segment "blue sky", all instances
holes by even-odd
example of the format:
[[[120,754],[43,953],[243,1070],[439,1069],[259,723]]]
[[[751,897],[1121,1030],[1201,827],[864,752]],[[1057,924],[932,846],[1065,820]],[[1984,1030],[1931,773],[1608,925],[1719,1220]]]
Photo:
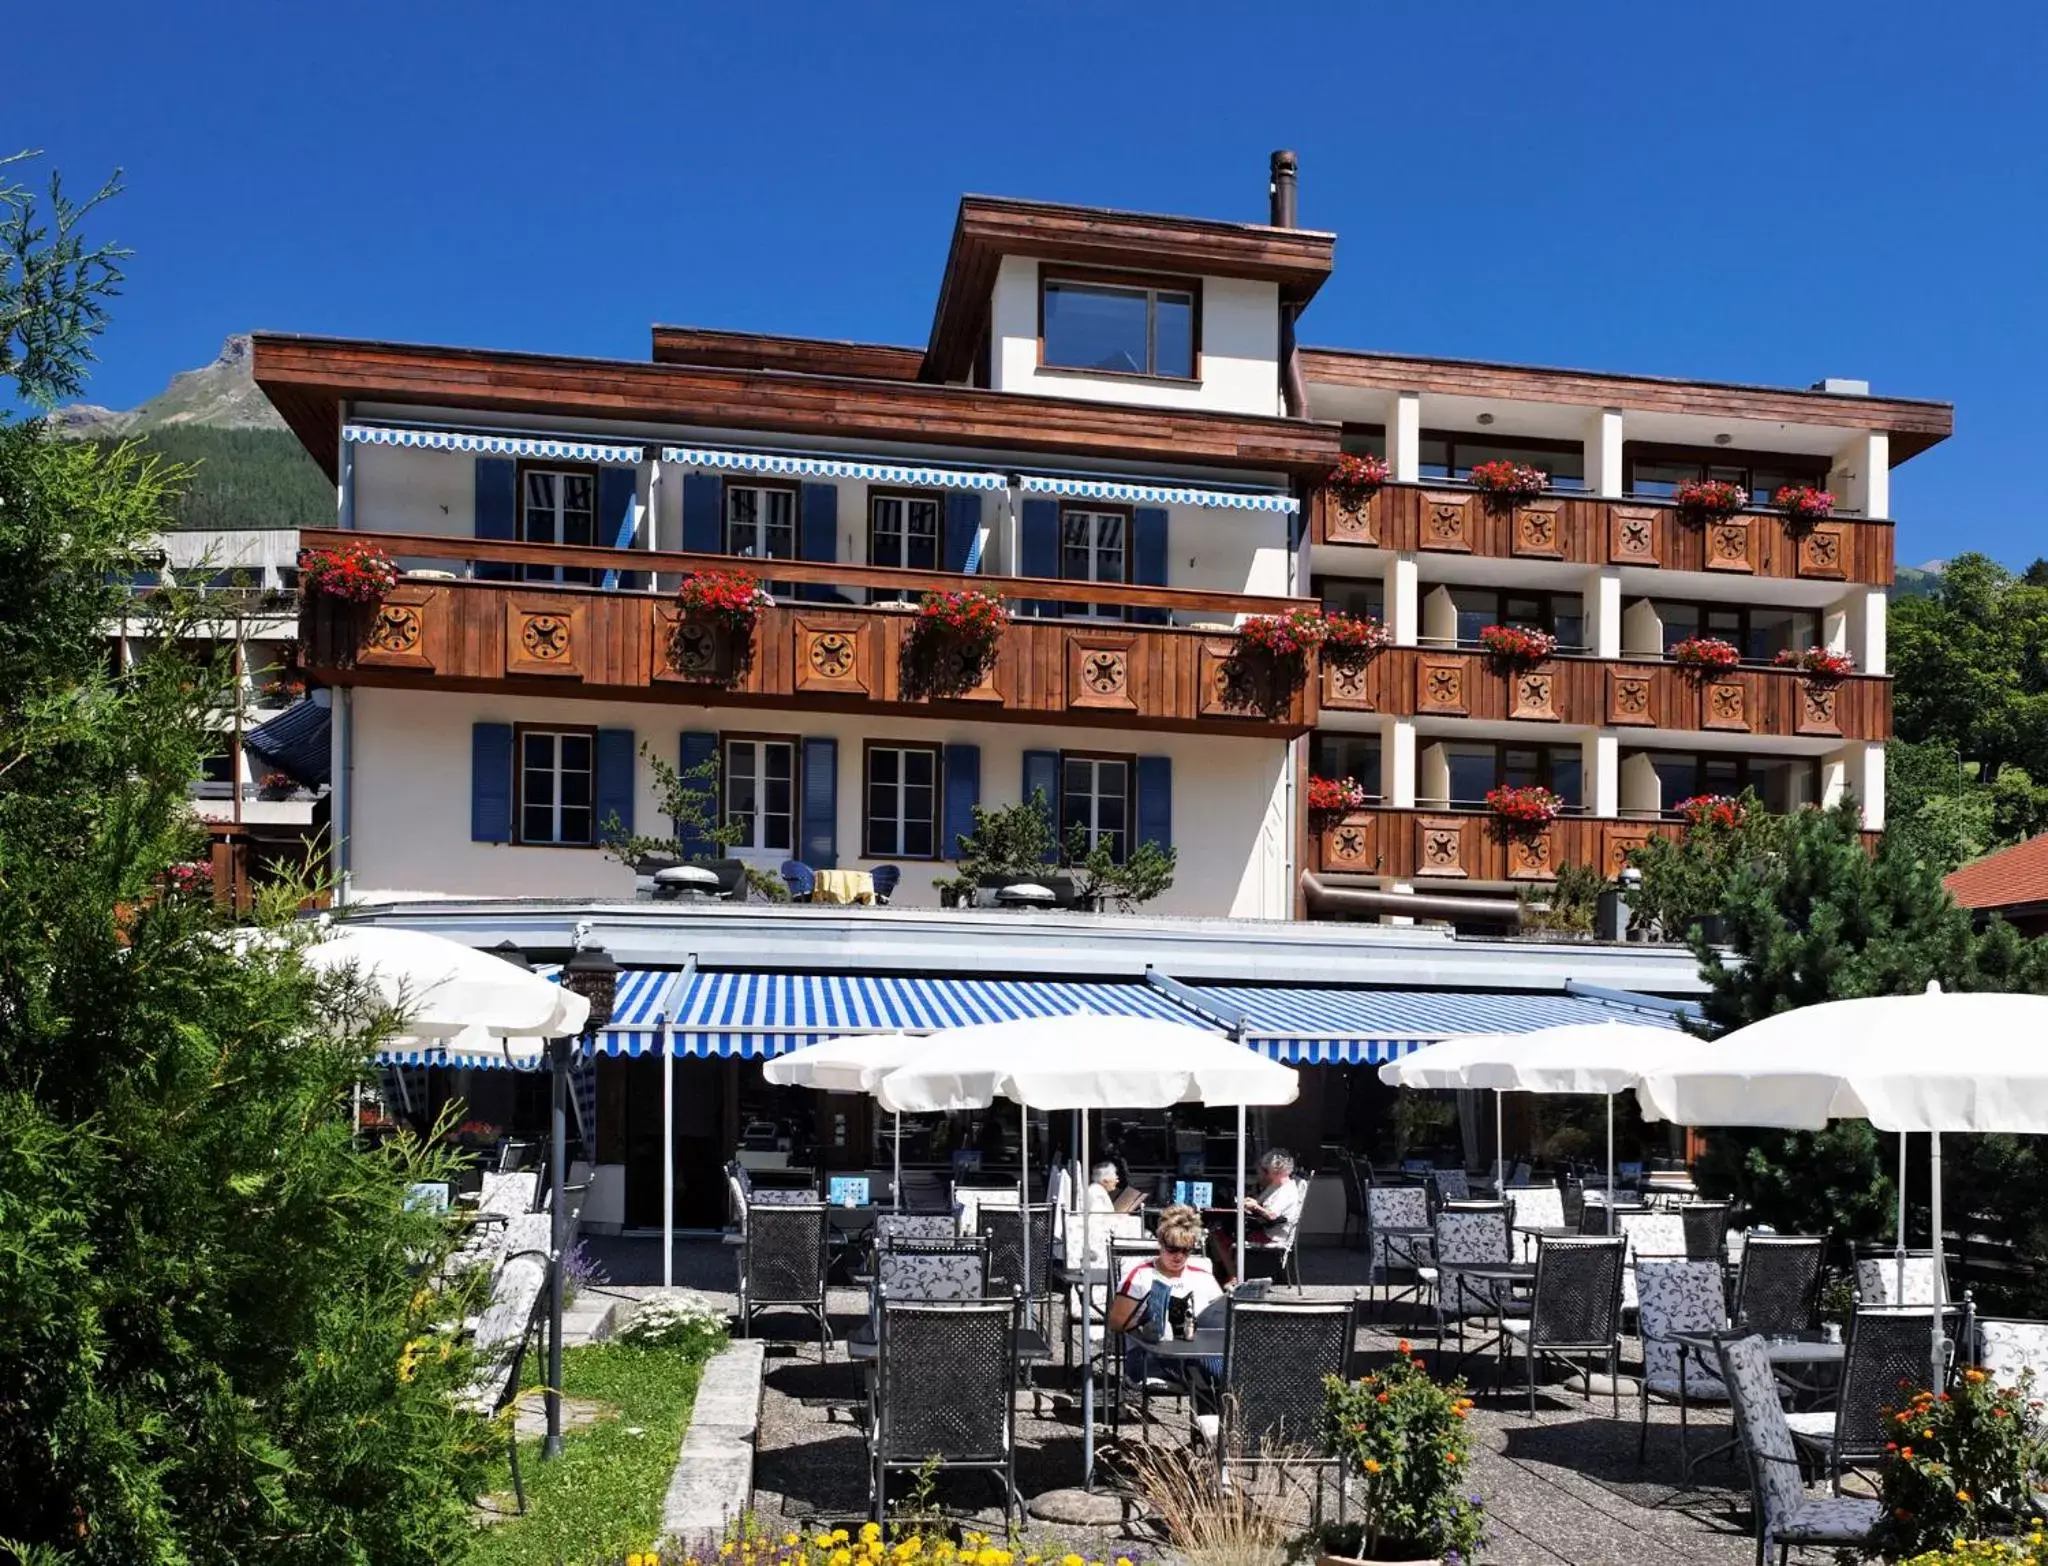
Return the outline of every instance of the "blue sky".
[[[1256,221],[1271,148],[1300,151],[1303,223],[1338,231],[1338,271],[1303,323],[1307,342],[1800,386],[1827,374],[1869,378],[1877,391],[1954,401],[1958,435],[1894,474],[1903,564],[1975,547],[2018,565],[2047,550],[2048,499],[2001,471],[2036,454],[2048,429],[2043,272],[2048,8],[1861,3],[1264,5],[528,4],[118,4],[33,7],[10,17],[0,147],[40,146],[78,187],[121,164],[130,188],[98,228],[137,251],[89,398],[130,407],[249,327],[644,358],[654,320],[922,344],[958,195],[978,191]]]

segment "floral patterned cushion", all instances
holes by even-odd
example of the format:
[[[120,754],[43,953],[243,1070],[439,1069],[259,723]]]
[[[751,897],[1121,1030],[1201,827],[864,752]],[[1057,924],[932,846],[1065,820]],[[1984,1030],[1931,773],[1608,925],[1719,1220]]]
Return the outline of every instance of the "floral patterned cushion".
[[[1625,1240],[1627,1261],[1623,1277],[1623,1305],[1625,1309],[1638,1308],[1639,1302],[1635,1264],[1641,1259],[1684,1258],[1687,1254],[1683,1221],[1677,1213],[1638,1212],[1620,1214],[1617,1225]]]
[[[984,1295],[985,1255],[974,1248],[932,1250],[890,1247],[877,1255],[877,1285],[892,1300],[976,1300]]]
[[[1908,1255],[1904,1261],[1903,1292],[1900,1287],[1899,1265],[1895,1257],[1866,1257],[1858,1260],[1856,1266],[1857,1291],[1863,1305],[1930,1305],[1934,1302],[1935,1280],[1932,1256]]]
[[[949,1214],[911,1214],[891,1213],[877,1216],[875,1227],[876,1239],[883,1243],[896,1238],[937,1239],[953,1238],[957,1233],[956,1220]]]
[[[1420,1229],[1429,1226],[1427,1194],[1421,1186],[1375,1186],[1366,1191],[1368,1228],[1371,1232],[1370,1252],[1375,1273],[1411,1266],[1415,1257],[1429,1254],[1428,1240],[1402,1240],[1391,1242],[1378,1232],[1382,1227]]]
[[[1803,1483],[1795,1443],[1780,1401],[1780,1388],[1761,1337],[1753,1335],[1720,1343],[1722,1380],[1732,1392],[1741,1439],[1748,1452],[1766,1542],[1791,1537],[1785,1531],[1804,1504],[1812,1500]]]
[[[1808,1495],[1799,1500],[1790,1513],[1772,1529],[1771,1542],[1788,1543],[1813,1542],[1860,1542],[1875,1529],[1880,1517],[1880,1503],[1873,1499],[1827,1495]]]
[[[1676,1396],[1680,1387],[1680,1358],[1685,1358],[1684,1391],[1688,1398],[1726,1400],[1727,1391],[1709,1358],[1674,1341],[1680,1333],[1719,1332],[1727,1326],[1720,1270],[1716,1263],[1644,1259],[1635,1268],[1646,1380],[1651,1391]]]
[[[1978,1321],[1979,1363],[2000,1387],[2017,1385],[2026,1373],[2031,1372],[2039,1384],[2048,1384],[2048,1321],[1984,1318]]]
[[[821,1199],[816,1188],[774,1189],[756,1188],[751,1194],[750,1201],[753,1206],[800,1205],[816,1203]]]
[[[1532,1186],[1510,1186],[1504,1195],[1510,1206],[1511,1226],[1561,1228],[1565,1226],[1563,1192],[1553,1184]],[[1515,1260],[1532,1261],[1536,1259],[1538,1236],[1514,1234]]]

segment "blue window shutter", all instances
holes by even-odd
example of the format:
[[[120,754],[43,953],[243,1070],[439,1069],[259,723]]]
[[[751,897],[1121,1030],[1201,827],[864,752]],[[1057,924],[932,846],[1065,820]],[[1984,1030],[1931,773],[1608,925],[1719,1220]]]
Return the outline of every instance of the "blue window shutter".
[[[599,541],[621,550],[633,546],[638,517],[637,498],[637,471],[633,468],[610,465],[599,469]],[[619,571],[606,570],[601,583],[608,591],[621,585]],[[640,584],[639,573],[626,572],[623,584],[627,590],[636,590]]]
[[[1133,521],[1132,581],[1135,585],[1166,586],[1168,571],[1168,512],[1163,508],[1141,507],[1134,510]],[[1133,611],[1133,621],[1143,624],[1168,624],[1171,618],[1169,610],[1155,608],[1139,608]]]
[[[1137,844],[1154,843],[1163,850],[1172,848],[1172,760],[1165,756],[1139,756],[1136,762],[1136,800]]]
[[[684,476],[682,486],[682,539],[684,552],[711,554],[724,553],[723,528],[723,482],[716,473],[690,472]]]
[[[508,844],[511,840],[513,805],[513,728],[507,723],[473,723],[472,729],[471,804],[471,841]]]
[[[966,572],[973,545],[981,524],[982,496],[978,491],[956,491],[946,493],[944,508],[943,568],[950,572]]]
[[[706,731],[684,731],[680,737],[679,767],[686,787],[702,786],[701,782],[688,776],[718,755],[718,734]],[[693,858],[711,855],[714,846],[701,830],[692,829],[677,821],[672,821],[672,828],[686,857]],[[707,817],[715,823],[722,812],[722,780],[717,780]]]
[[[804,484],[800,490],[799,557],[807,561],[831,562],[837,559],[837,486],[829,483]],[[819,602],[839,602],[839,596],[829,584],[807,583],[797,585],[797,598]]]
[[[802,740],[802,821],[800,838],[801,860],[814,869],[836,868],[837,741],[828,737],[808,737]]]
[[[1059,521],[1059,504],[1054,498],[1034,497],[1021,501],[1019,537],[1019,570],[1023,576],[1050,579],[1060,576]],[[1060,613],[1058,603],[1034,602],[1026,605],[1026,612],[1049,616]]]
[[[1060,753],[1056,751],[1025,750],[1022,760],[1022,801],[1029,804],[1039,792],[1044,795],[1044,809],[1056,840],[1059,834],[1060,806],[1059,789]],[[1056,859],[1058,850],[1056,845],[1054,853]]]
[[[474,497],[473,534],[478,539],[511,542],[517,538],[518,487],[516,462],[509,458],[477,457],[474,462]],[[513,580],[517,574],[516,566],[502,562],[481,562],[475,567],[475,577],[489,580]]]
[[[626,729],[599,729],[596,738],[595,771],[595,840],[602,842],[611,830],[609,824],[616,815],[620,834],[630,836],[634,831],[634,812],[636,788],[636,751],[634,730]]]
[[[980,801],[980,753],[977,744],[947,744],[943,754],[944,778],[942,833],[938,856],[949,859],[957,858],[960,852],[959,840],[973,831],[973,809]]]

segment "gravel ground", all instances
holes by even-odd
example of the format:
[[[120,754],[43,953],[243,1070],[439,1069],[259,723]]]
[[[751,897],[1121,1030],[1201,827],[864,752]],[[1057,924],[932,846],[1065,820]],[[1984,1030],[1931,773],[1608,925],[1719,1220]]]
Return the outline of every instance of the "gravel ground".
[[[1486,1383],[1492,1359],[1474,1361],[1478,1404],[1473,1416],[1473,1492],[1484,1499],[1490,1520],[1483,1560],[1505,1566],[1630,1566],[1653,1559],[1670,1566],[1753,1561],[1744,1468],[1717,1458],[1700,1466],[1697,1487],[1681,1486],[1675,1411],[1653,1406],[1647,1461],[1638,1463],[1636,1405],[1625,1390],[1618,1419],[1604,1395],[1589,1402],[1556,1386],[1539,1392],[1534,1420],[1512,1375],[1505,1395],[1495,1396]],[[852,1407],[862,1375],[838,1346],[820,1363],[815,1326],[790,1315],[762,1318],[757,1329],[769,1344],[754,1504],[762,1517],[852,1524],[866,1515],[868,1474]],[[1020,1398],[1018,1485],[1025,1498],[1077,1483],[1082,1459],[1080,1428],[1071,1406],[1072,1379],[1054,1366],[1042,1375],[1048,1392],[1039,1409]],[[1363,1285],[1363,1257],[1357,1252],[1329,1249],[1304,1254],[1309,1297],[1366,1299],[1362,1315],[1376,1316],[1380,1307]],[[1121,1552],[1153,1561],[1168,1553],[1134,1510],[1123,1527],[1094,1530],[1033,1530],[1092,1556]],[[676,1281],[732,1300],[735,1252],[715,1242],[686,1241],[676,1247]],[[982,1474],[942,1475],[933,1499],[950,1515],[1001,1530],[996,1484]],[[619,1286],[642,1284],[658,1277],[658,1241],[587,1241]],[[1403,1325],[1399,1305],[1390,1324],[1362,1320],[1357,1342],[1365,1364],[1391,1356]],[[834,1289],[830,1301],[834,1331],[842,1340],[866,1310],[862,1291]],[[1153,1442],[1180,1442],[1188,1436],[1185,1413],[1154,1403]],[[1693,1451],[1713,1446],[1727,1427],[1725,1411],[1694,1414]],[[1283,1505],[1306,1519],[1306,1497],[1298,1483]],[[1427,1346],[1420,1320],[1410,1318],[1418,1348]],[[1634,1344],[1624,1344],[1624,1374],[1632,1367]]]

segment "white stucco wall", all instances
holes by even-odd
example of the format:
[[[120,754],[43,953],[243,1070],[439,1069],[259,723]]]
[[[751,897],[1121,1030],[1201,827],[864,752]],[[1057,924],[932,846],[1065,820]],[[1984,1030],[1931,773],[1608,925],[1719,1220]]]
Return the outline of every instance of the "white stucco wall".
[[[1041,370],[1038,360],[1040,262],[1033,258],[1010,255],[1001,262],[991,303],[991,381],[995,390],[1144,405],[1198,408],[1271,416],[1280,412],[1279,369],[1279,295],[1275,283],[1216,277],[1201,278],[1200,377],[1195,383],[1135,379]]]
[[[978,744],[983,805],[1004,805],[1020,799],[1024,750],[1070,747],[1173,758],[1173,832],[1180,858],[1174,887],[1150,908],[1168,914],[1283,918],[1291,915],[1290,843],[1285,794],[1287,745],[1278,740],[1101,731],[832,714],[359,688],[354,694],[352,876],[355,895],[408,894],[632,897],[632,872],[595,850],[498,845],[470,841],[470,749],[472,722],[559,723],[630,729],[657,754],[673,762],[683,730],[710,730],[834,737],[838,742],[839,865],[867,869],[874,863],[860,858],[863,743],[866,739]],[[895,860],[904,869],[897,905],[935,906],[932,877],[952,873],[951,862]],[[650,768],[637,761],[636,829],[665,833]]]

